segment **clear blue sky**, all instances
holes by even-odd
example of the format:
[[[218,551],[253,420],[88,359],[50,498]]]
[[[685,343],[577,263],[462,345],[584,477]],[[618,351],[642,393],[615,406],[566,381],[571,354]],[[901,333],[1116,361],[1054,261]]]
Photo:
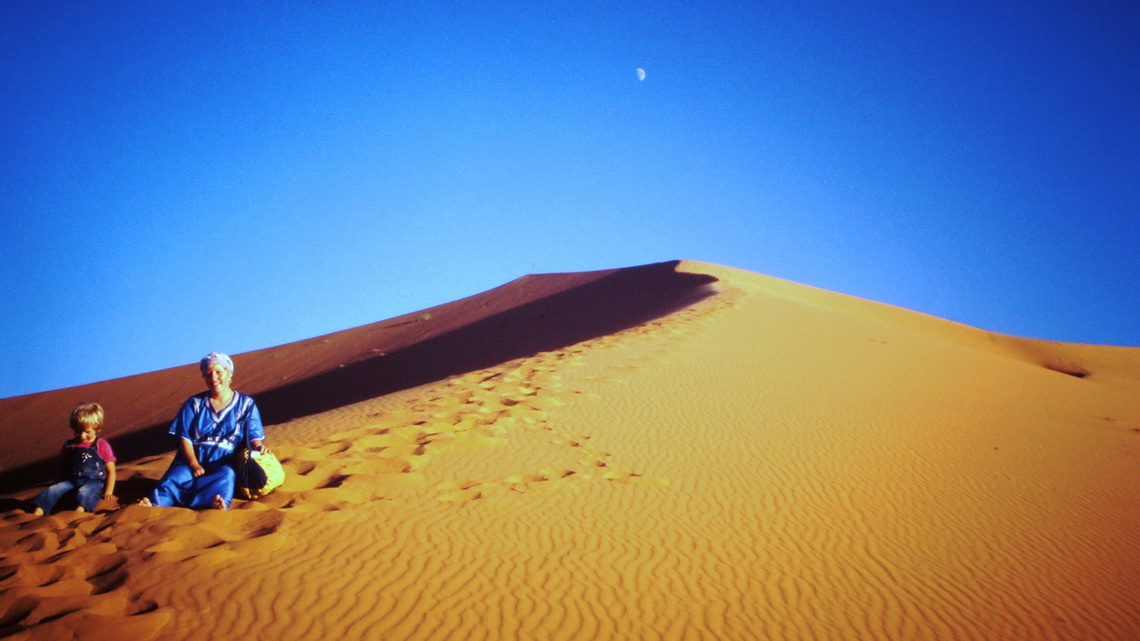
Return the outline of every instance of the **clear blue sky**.
[[[195,361],[208,351],[244,352],[369,323],[483,291],[528,273],[593,270],[682,258],[714,262],[898,305],[995,331],[1064,341],[1140,345],[1140,5],[1135,0],[1050,2],[538,2],[512,3],[324,2],[43,2],[0,0],[0,294],[0,397],[28,393],[150,371]]]

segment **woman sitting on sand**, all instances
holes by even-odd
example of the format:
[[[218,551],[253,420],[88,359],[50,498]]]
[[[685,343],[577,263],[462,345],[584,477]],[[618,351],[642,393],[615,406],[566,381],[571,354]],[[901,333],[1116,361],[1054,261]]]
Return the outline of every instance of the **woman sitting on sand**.
[[[235,451],[248,442],[250,449],[264,453],[268,451],[262,442],[264,432],[259,412],[252,398],[233,390],[231,384],[234,368],[232,360],[226,354],[212,353],[201,360],[200,367],[208,391],[190,397],[183,405],[168,431],[180,440],[175,459],[150,496],[141,500],[140,504],[148,506],[228,509],[234,495],[236,474],[232,464]]]

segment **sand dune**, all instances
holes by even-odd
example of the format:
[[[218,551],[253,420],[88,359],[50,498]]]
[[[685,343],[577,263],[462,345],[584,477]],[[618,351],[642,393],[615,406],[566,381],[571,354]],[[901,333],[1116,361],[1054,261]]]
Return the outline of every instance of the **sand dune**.
[[[268,438],[290,474],[280,492],[224,513],[130,507],[36,518],[14,508],[0,515],[0,635],[31,639],[116,638],[623,639],[1140,639],[1140,480],[1140,349],[1051,343],[994,334],[925,315],[719,266],[685,262],[585,274],[532,276],[456,303],[349,331],[237,356],[236,387],[256,396],[269,418]],[[121,462],[124,502],[146,490],[171,459],[162,425],[200,382],[190,366],[73,389],[0,401],[4,435],[33,415],[53,416],[2,458],[7,484],[30,483],[66,435],[62,420],[78,397],[105,402],[117,450],[136,438],[135,460]]]
[[[480,295],[370,325],[241,355],[240,374],[242,391],[255,396],[266,423],[283,422],[547,350],[559,348],[631,327],[709,295],[704,286],[715,279],[708,275],[676,272],[672,262],[633,268],[583,273],[527,276]],[[175,410],[187,396],[202,390],[196,363],[157,372],[37,394],[0,399],[0,430],[14,439],[9,447],[0,450],[0,489],[50,476],[60,431],[67,436],[66,410],[83,401],[97,399],[107,410],[106,434],[127,457],[147,456],[170,448],[165,434]]]

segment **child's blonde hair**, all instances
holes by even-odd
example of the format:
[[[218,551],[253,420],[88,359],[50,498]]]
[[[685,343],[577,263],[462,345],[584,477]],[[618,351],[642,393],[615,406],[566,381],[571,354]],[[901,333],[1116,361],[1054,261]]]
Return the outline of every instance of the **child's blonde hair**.
[[[104,418],[104,409],[100,404],[92,402],[82,403],[75,408],[71,414],[70,419],[70,426],[73,432],[78,434],[89,428],[98,432],[102,425]]]

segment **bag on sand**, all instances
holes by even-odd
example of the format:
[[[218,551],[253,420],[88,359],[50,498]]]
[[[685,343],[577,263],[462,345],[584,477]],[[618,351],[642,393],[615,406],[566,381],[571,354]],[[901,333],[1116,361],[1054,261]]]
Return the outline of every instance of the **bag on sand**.
[[[260,453],[244,448],[239,452],[236,468],[235,494],[240,498],[247,500],[257,499],[267,495],[284,483],[285,473],[277,457],[272,452]]]

